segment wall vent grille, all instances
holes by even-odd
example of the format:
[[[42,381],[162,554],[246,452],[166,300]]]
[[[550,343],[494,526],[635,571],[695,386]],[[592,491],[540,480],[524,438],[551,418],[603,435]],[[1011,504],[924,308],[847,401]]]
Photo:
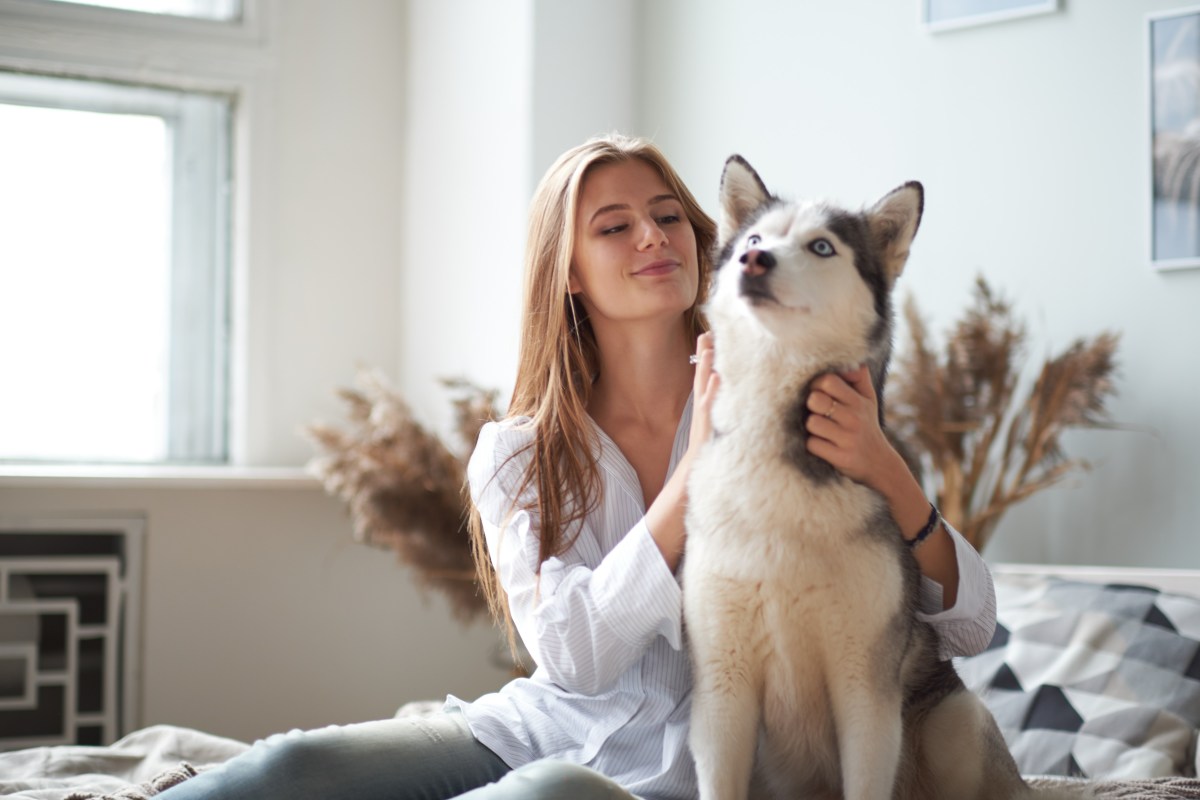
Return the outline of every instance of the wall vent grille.
[[[145,522],[137,518],[0,518],[0,750],[63,744],[109,744],[137,726],[139,717],[141,565]]]

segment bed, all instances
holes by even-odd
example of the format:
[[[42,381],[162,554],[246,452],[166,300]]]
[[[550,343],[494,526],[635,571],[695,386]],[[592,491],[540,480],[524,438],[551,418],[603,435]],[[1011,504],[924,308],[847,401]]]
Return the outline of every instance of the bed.
[[[987,702],[1021,768],[1034,785],[1091,788],[1096,797],[1129,800],[1200,800],[1197,772],[1197,730],[1200,726],[1200,570],[1036,566],[993,564],[998,603],[998,628],[987,651],[955,663],[966,684]],[[180,727],[160,725],[134,732],[109,747],[47,747],[0,753],[0,797],[28,800],[71,800],[148,797],[246,749],[247,744]],[[439,703],[419,702],[403,706],[399,714],[425,713]]]

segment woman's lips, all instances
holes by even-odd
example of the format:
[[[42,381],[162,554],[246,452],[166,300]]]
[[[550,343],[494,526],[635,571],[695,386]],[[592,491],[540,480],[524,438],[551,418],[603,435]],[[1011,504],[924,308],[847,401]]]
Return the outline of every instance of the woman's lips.
[[[643,276],[652,276],[668,274],[679,267],[679,262],[672,260],[660,260],[651,263],[637,270],[634,275]]]

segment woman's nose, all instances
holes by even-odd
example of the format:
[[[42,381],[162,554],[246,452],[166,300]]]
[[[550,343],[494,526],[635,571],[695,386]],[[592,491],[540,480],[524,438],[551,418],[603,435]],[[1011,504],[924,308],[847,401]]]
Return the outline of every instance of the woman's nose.
[[[643,227],[642,235],[640,243],[641,248],[665,245],[667,242],[667,236],[664,230],[653,220],[648,220]]]

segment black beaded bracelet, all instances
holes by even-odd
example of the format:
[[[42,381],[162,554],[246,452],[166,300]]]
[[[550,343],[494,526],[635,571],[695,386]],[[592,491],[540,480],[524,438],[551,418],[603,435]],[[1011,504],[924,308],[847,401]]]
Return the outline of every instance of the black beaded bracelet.
[[[913,548],[917,546],[932,534],[936,528],[940,520],[940,515],[937,508],[931,502],[931,512],[928,520],[923,528],[914,538],[905,540],[908,547]]]

